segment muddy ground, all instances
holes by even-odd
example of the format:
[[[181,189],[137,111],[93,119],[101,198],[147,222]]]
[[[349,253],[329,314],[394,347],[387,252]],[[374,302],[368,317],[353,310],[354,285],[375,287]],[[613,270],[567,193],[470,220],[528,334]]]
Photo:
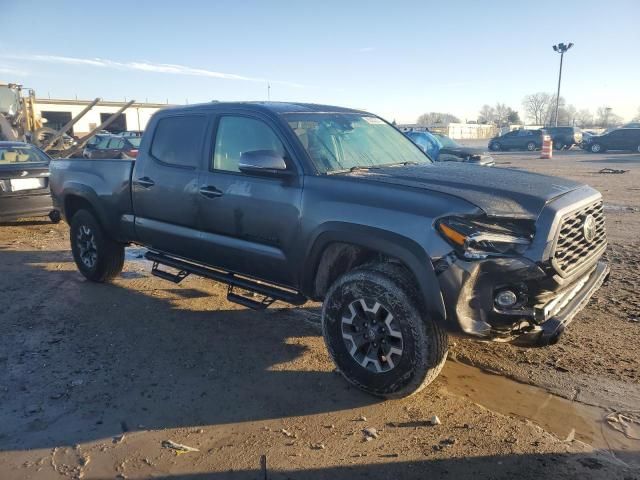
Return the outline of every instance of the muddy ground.
[[[560,175],[590,183],[604,193],[610,245],[611,278],[555,346],[534,350],[450,338],[451,357],[441,377],[421,393],[408,399],[384,402],[353,389],[335,371],[321,341],[317,304],[294,309],[279,304],[264,312],[254,312],[227,302],[225,287],[192,276],[177,286],[149,275],[149,264],[140,257],[141,249],[130,248],[125,272],[111,285],[88,284],[70,261],[66,224],[53,225],[35,218],[0,227],[0,479],[110,478],[265,479],[261,458],[265,459],[268,479],[523,478],[640,478],[640,425],[633,422],[640,413],[640,301],[638,297],[640,229],[640,154],[559,152],[553,160],[539,160],[537,154],[496,153],[499,167],[515,167]],[[180,454],[163,444],[167,439],[199,450]],[[597,174],[604,167],[631,170],[623,174]],[[362,431],[372,426],[379,437],[368,441]],[[435,414],[442,424],[428,424]]]

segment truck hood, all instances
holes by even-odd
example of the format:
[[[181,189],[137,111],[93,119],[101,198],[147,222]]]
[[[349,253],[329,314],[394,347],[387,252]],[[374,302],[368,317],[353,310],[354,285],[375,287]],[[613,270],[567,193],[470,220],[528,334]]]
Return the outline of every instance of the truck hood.
[[[565,179],[505,168],[488,168],[467,163],[446,162],[414,166],[396,166],[365,170],[357,170],[347,175],[368,180],[396,185],[423,189],[452,195],[465,200],[475,205],[491,216],[533,219],[537,218],[545,205],[554,199],[581,187],[581,184]]]

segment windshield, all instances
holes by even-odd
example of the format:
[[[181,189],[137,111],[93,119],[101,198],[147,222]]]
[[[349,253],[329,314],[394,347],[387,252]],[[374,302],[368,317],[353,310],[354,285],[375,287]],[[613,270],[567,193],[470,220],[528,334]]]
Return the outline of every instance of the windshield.
[[[377,117],[347,113],[310,113],[306,114],[284,114],[286,120],[301,142],[320,173],[328,173],[358,168],[369,168],[386,165],[408,163],[426,164],[431,162],[425,154],[401,133]]]
[[[49,158],[41,151],[29,145],[0,145],[0,165],[19,163],[29,163],[48,162]]]
[[[460,148],[460,145],[458,144],[450,138],[444,135],[440,134],[434,134],[439,141],[442,147],[447,148]]]

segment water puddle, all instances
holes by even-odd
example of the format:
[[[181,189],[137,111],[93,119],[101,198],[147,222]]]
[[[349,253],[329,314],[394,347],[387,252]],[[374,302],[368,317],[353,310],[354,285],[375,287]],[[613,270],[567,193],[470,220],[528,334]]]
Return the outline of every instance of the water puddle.
[[[619,205],[607,203],[604,203],[604,209],[605,211],[616,212],[622,212],[633,213],[639,210],[638,209],[638,208],[631,206]]]
[[[613,412],[600,408],[586,405],[554,395],[541,388],[520,383],[499,375],[492,374],[459,362],[448,361],[440,376],[440,382],[448,392],[464,397],[488,409],[505,415],[527,419],[563,440],[577,439],[596,448],[613,452],[619,459],[629,464],[639,465],[640,439],[637,438],[639,416],[637,412]]]
[[[125,250],[125,261],[130,262],[134,261],[135,262],[149,262],[143,257],[148,250],[142,247],[126,247]]]

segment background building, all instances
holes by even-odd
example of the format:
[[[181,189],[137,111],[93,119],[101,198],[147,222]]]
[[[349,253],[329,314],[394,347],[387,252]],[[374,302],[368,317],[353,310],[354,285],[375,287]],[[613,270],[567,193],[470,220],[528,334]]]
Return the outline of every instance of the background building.
[[[46,120],[45,126],[55,129],[60,128],[83,110],[92,101],[86,100],[46,99],[36,97],[35,106],[36,113]],[[126,130],[144,130],[150,118],[156,111],[170,105],[155,103],[134,103],[126,110],[106,129],[115,133]],[[75,124],[69,134],[79,136],[88,133],[99,125],[111,115],[124,106],[126,102],[110,101],[101,101]]]

